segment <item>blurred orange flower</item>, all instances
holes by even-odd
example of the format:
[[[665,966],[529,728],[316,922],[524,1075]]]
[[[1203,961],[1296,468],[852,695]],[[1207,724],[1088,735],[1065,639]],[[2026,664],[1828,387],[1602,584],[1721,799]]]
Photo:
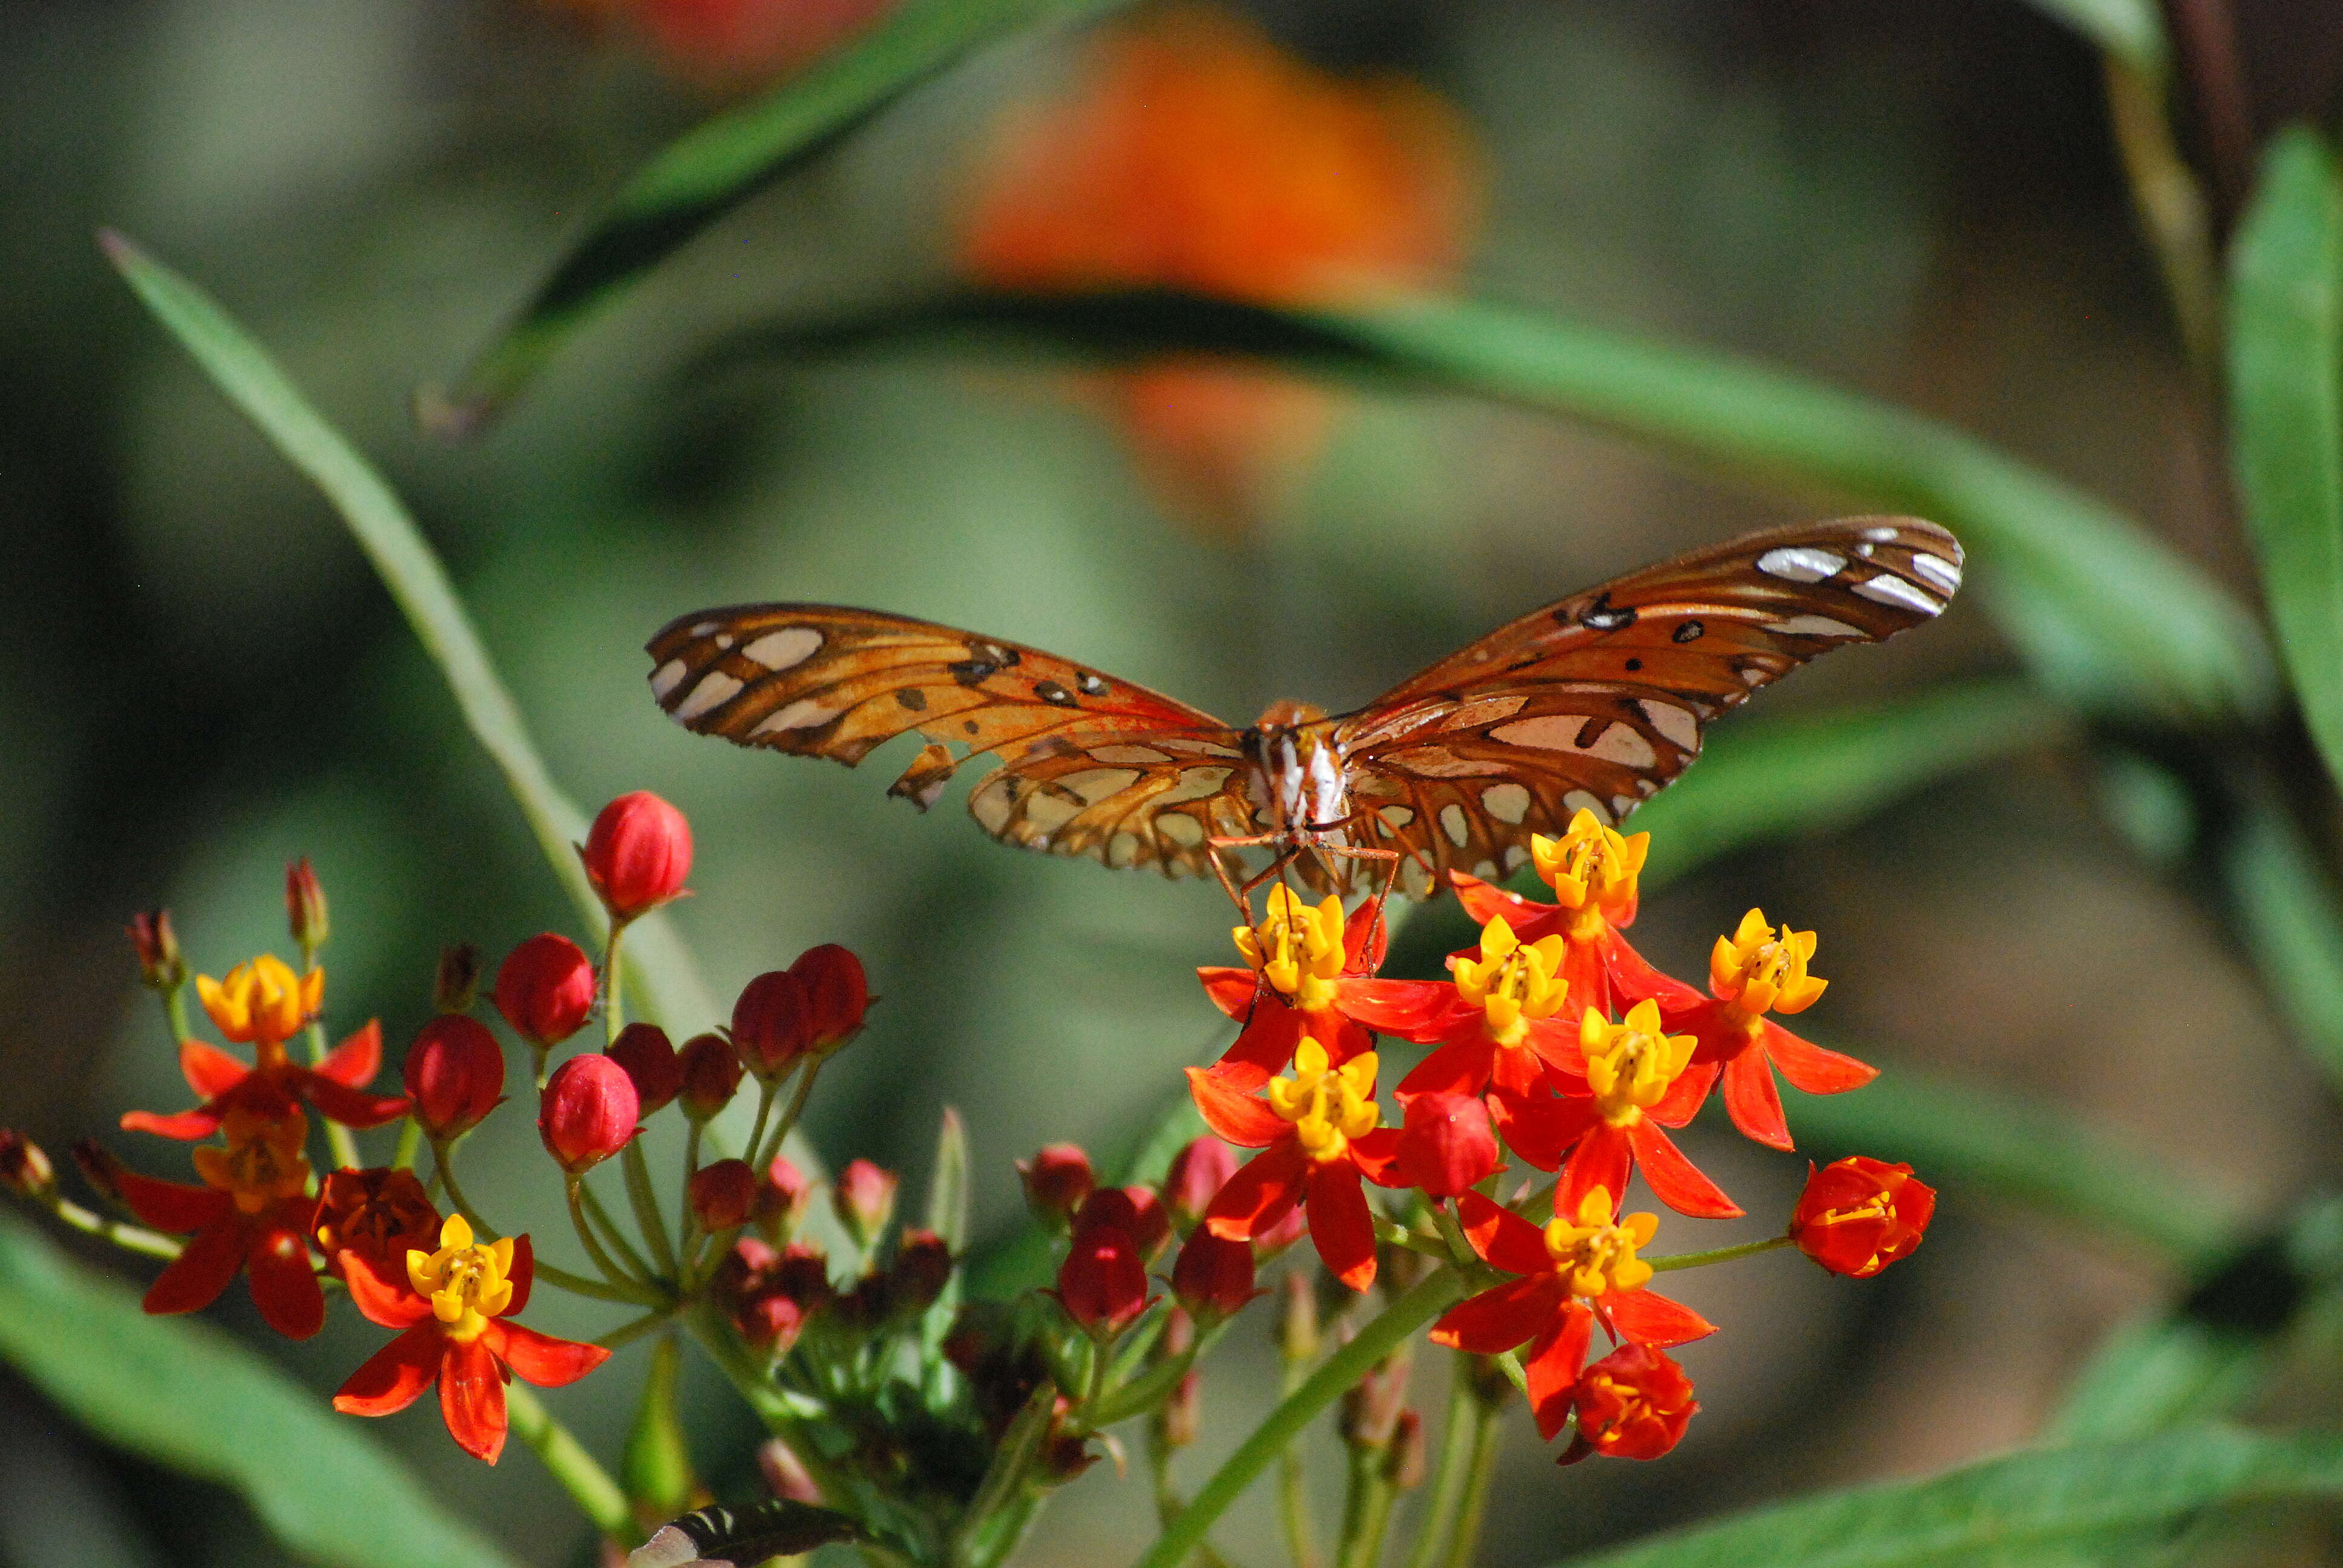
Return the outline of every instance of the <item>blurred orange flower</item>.
[[[1383,290],[1443,286],[1461,267],[1479,184],[1465,130],[1451,108],[1420,85],[1398,80],[1340,81],[1286,54],[1248,23],[1207,8],[1181,5],[1102,35],[1076,88],[1058,104],[1026,109],[1009,123],[981,170],[960,256],[965,269],[989,286],[1038,292],[1163,286],[1276,306],[1319,302]],[[1185,357],[1105,378],[1101,388],[1149,476],[1187,508],[1230,530],[1240,528],[1321,446],[1333,410],[1325,393],[1282,377]]]
[[[794,73],[875,21],[897,0],[540,0],[553,8],[579,15],[590,23],[620,25],[640,35],[671,74],[718,93],[749,91]]]

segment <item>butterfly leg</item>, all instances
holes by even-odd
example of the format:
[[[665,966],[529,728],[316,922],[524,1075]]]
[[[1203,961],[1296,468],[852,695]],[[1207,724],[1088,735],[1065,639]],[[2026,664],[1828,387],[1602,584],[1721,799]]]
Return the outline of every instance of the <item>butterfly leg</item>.
[[[1249,925],[1252,920],[1248,896],[1253,888],[1283,865],[1285,857],[1281,857],[1261,876],[1248,880],[1241,889],[1231,875],[1221,852],[1225,850],[1275,843],[1281,836],[1272,833],[1241,837],[1211,837],[1206,840],[1214,871],[1224,890]]]
[[[1329,843],[1318,846],[1322,854],[1331,857],[1337,856],[1354,860],[1384,862],[1386,868],[1381,889],[1373,894],[1377,920],[1382,920],[1382,908],[1394,887],[1403,854],[1396,850]]]

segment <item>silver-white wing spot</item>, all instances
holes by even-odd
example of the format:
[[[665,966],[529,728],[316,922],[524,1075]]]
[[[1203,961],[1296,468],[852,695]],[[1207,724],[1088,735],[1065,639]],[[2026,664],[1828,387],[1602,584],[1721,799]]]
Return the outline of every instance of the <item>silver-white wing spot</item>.
[[[1578,745],[1576,738],[1584,722],[1583,717],[1564,714],[1547,714],[1503,725],[1490,730],[1491,737],[1503,743],[1535,749],[1577,752],[1586,749]]]
[[[1150,766],[1171,761],[1170,755],[1152,748],[1138,745],[1110,745],[1091,748],[1089,755],[1102,762],[1121,766]]]
[[[1096,805],[1136,782],[1141,776],[1136,769],[1110,768],[1087,769],[1066,775],[1055,781],[1057,788],[1072,792],[1086,806]]]
[[[1631,768],[1649,768],[1656,763],[1656,756],[1650,743],[1640,731],[1626,724],[1613,724],[1599,736],[1588,754]]]
[[[1416,813],[1412,808],[1402,806],[1389,806],[1377,809],[1377,816],[1393,830],[1403,829],[1415,819]]]
[[[1785,546],[1767,551],[1755,563],[1757,569],[1765,574],[1788,580],[1807,583],[1822,581],[1835,575],[1846,566],[1845,558],[1829,550],[1805,546]]]
[[[987,832],[998,836],[1006,825],[1014,804],[1014,798],[1009,777],[1004,770],[988,777],[969,797],[970,810]]]
[[[1209,797],[1220,791],[1231,770],[1225,768],[1198,767],[1184,769],[1174,785],[1151,798],[1151,803],[1159,806],[1174,805]]]
[[[1385,762],[1423,777],[1447,778],[1500,775],[1507,770],[1503,763],[1489,760],[1458,758],[1447,746],[1427,745],[1391,753],[1384,758]],[[1540,721],[1532,719],[1521,723],[1533,724]]]
[[[1839,638],[1861,637],[1865,634],[1857,628],[1833,618],[1817,614],[1805,614],[1785,618],[1772,625],[1769,629],[1780,634]]]
[[[1519,783],[1508,782],[1491,786],[1483,791],[1481,800],[1483,806],[1494,819],[1510,825],[1520,825],[1524,819],[1532,801],[1530,791]]]
[[[827,707],[809,699],[801,699],[767,716],[750,732],[752,736],[794,729],[817,728],[836,717],[842,709]]]
[[[680,658],[669,660],[659,668],[650,678],[649,683],[655,699],[662,702],[687,673],[687,667]]]
[[[1110,866],[1120,869],[1129,867],[1136,861],[1141,842],[1134,832],[1117,831],[1109,841],[1107,861]]]
[[[687,721],[698,718],[730,699],[741,689],[741,681],[720,671],[710,669],[704,674],[673,711],[673,717],[679,721]]]
[[[1698,721],[1690,711],[1677,706],[1651,699],[1640,699],[1638,706],[1645,719],[1661,735],[1682,750],[1694,753],[1699,747]]]
[[[1878,602],[1896,605],[1932,616],[1938,614],[1944,608],[1943,604],[1899,578],[1886,573],[1883,573],[1854,587],[1854,592]]]
[[[1467,818],[1462,807],[1453,802],[1443,807],[1439,813],[1439,820],[1443,829],[1452,843],[1460,848],[1464,847],[1470,840],[1470,829]]]
[[[1183,813],[1171,812],[1155,818],[1154,825],[1158,837],[1184,849],[1192,849],[1202,843],[1206,836],[1204,827],[1193,818]]]
[[[1510,694],[1476,699],[1461,705],[1441,727],[1444,729],[1476,728],[1510,718],[1529,701],[1527,694]]]
[[[1948,597],[1956,592],[1962,583],[1962,572],[1959,567],[1942,558],[1923,552],[1915,552],[1911,562],[1913,569]]]
[[[793,668],[820,649],[823,642],[822,634],[810,627],[788,627],[762,635],[741,648],[743,656],[771,671],[779,672]]]
[[[1581,809],[1589,811],[1600,821],[1606,825],[1613,825],[1613,815],[1603,801],[1587,790],[1574,789],[1564,794],[1562,804],[1567,813],[1573,816]]]

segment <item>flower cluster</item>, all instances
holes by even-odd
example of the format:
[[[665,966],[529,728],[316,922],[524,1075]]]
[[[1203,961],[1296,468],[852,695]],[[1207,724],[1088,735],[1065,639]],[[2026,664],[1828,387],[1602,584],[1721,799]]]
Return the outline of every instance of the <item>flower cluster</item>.
[[[1459,901],[1483,927],[1479,944],[1450,956],[1447,980],[1381,980],[1380,904],[1363,903],[1346,919],[1333,897],[1312,907],[1282,884],[1271,889],[1261,920],[1234,931],[1246,968],[1200,970],[1208,996],[1243,1028],[1216,1064],[1188,1070],[1193,1101],[1210,1128],[1231,1144],[1262,1151],[1222,1186],[1204,1212],[1212,1234],[1241,1242],[1301,1211],[1327,1270],[1355,1292],[1375,1279],[1379,1226],[1364,1184],[1409,1191],[1495,1281],[1448,1313],[1433,1330],[1434,1342],[1493,1357],[1523,1349],[1522,1380],[1546,1437],[1577,1422],[1565,1462],[1595,1452],[1650,1458],[1671,1448],[1694,1407],[1688,1381],[1664,1351],[1713,1332],[1713,1324],[1644,1288],[1654,1270],[1637,1255],[1656,1235],[1657,1215],[1623,1211],[1635,1176],[1663,1205],[1695,1218],[1733,1218],[1744,1212],[1672,1140],[1722,1080],[1729,1118],[1746,1135],[1775,1149],[1791,1147],[1774,1072],[1810,1093],[1840,1092],[1869,1081],[1873,1069],[1793,1035],[1770,1015],[1801,1012],[1822,994],[1813,933],[1775,928],[1755,909],[1714,949],[1705,994],[1655,970],[1628,942],[1649,835],[1624,836],[1582,809],[1560,837],[1534,836],[1529,857],[1554,901],[1539,902],[1457,873]],[[1926,1226],[1934,1195],[1905,1168],[1854,1159],[1815,1174],[1785,1236],[1829,1270],[1861,1277],[1908,1252]],[[1379,1034],[1431,1049],[1393,1088],[1402,1123],[1388,1127],[1377,1097]],[[1508,1157],[1554,1180],[1501,1205],[1494,1181]],[[1585,1362],[1597,1327],[1622,1348],[1590,1368]],[[1541,1226],[1525,1216],[1538,1203],[1554,1217]]]

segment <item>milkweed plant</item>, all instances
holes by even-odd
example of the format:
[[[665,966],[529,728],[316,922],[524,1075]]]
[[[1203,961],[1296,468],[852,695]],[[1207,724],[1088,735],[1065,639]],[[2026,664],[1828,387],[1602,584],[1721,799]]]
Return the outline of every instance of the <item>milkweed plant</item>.
[[[52,1227],[120,1248],[158,1366],[186,1316],[245,1292],[271,1333],[307,1341],[336,1313],[367,1326],[370,1348],[296,1402],[353,1432],[429,1399],[458,1450],[499,1466],[517,1438],[628,1568],[857,1555],[875,1568],[987,1568],[1013,1561],[1051,1497],[1068,1486],[1144,1486],[1156,1528],[1135,1567],[1467,1568],[1479,1551],[1503,1433],[1534,1431],[1564,1490],[1604,1466],[1668,1466],[1704,1408],[1679,1348],[1736,1330],[1677,1299],[1686,1271],[1809,1269],[1866,1282],[1923,1245],[1938,1200],[2033,1203],[2162,1249],[2183,1288],[2099,1352],[2043,1444],[1943,1473],[1802,1498],[1633,1546],[1633,1564],[2091,1561],[2159,1545],[2187,1560],[2247,1504],[2343,1496],[2343,1439],[2239,1417],[2343,1292],[2343,1218],[2316,1195],[2255,1225],[2196,1201],[2157,1168],[2018,1101],[1911,1088],[1799,1032],[1829,1010],[1818,933],[1751,907],[1688,980],[1649,962],[1629,941],[1654,849],[1689,859],[1781,830],[1787,799],[1855,813],[1930,778],[2057,737],[2103,766],[2117,824],[2184,824],[2134,836],[2223,920],[2328,1077],[2343,1079],[2343,910],[2334,893],[2330,768],[2343,756],[2343,186],[2318,130],[2278,134],[2239,204],[2196,188],[2174,134],[2167,43],[2101,31],[2124,153],[2187,347],[2230,413],[2230,464],[2277,637],[2125,517],[1954,431],[1771,373],[1456,297],[1479,182],[1462,117],[1415,86],[1327,76],[1218,12],[1169,5],[1095,31],[1063,101],[1020,118],[977,156],[950,288],[921,309],[779,328],[770,343],[832,355],[900,337],[1038,339],[1078,362],[1052,385],[1106,417],[1173,514],[1214,539],[1256,530],[1320,448],[1339,395],[1310,374],[1330,363],[1591,419],[1695,458],[1933,514],[1966,541],[2026,673],[1714,756],[1675,789],[1700,805],[1629,832],[1633,798],[1544,815],[1504,863],[1412,882],[1462,920],[1456,949],[1394,974],[1388,877],[1298,878],[1289,857],[1238,886],[1228,962],[1197,971],[1224,1025],[1158,1137],[1131,1162],[1053,1141],[1011,1163],[947,1111],[924,1194],[853,1147],[816,1148],[806,1121],[830,1067],[896,999],[940,982],[826,943],[727,980],[729,1012],[679,1005],[685,955],[659,910],[691,891],[693,831],[652,779],[585,819],[558,794],[445,575],[387,485],[206,295],[116,236],[109,257],[220,387],[334,501],[432,653],[577,907],[578,923],[484,955],[447,931],[427,1021],[393,1033],[337,1006],[327,890],[306,858],[287,868],[284,951],[224,952],[159,909],[127,916],[126,948],[191,1103],[122,1111],[118,1132],[58,1154],[0,1131],[0,1184]],[[418,399],[426,425],[458,437],[496,416],[576,327],[710,220],[981,43],[1112,6],[1101,0],[915,0],[855,6],[739,55],[719,7],[603,7],[697,79],[749,97],[661,156],[458,385]],[[1704,1111],[1795,1174],[1751,1240],[1705,1241],[1704,1223],[1753,1218],[1674,1136]],[[592,1452],[540,1396],[649,1360],[626,1464]],[[675,1393],[685,1356],[704,1357],[763,1432],[752,1468],[695,1451]],[[1282,1369],[1265,1414],[1225,1445],[1198,1443],[1209,1411],[1260,1406],[1218,1352],[1248,1335]],[[482,1181],[465,1151],[484,1122],[535,1118],[543,1161]],[[1021,1241],[973,1237],[970,1194],[1016,1181],[1029,1218]],[[531,1321],[549,1291],[624,1314],[593,1340],[562,1338]],[[420,1522],[433,1506],[385,1460],[345,1501]],[[297,1554],[377,1568],[297,1510],[263,1508]],[[1230,1541],[1228,1511],[1259,1482],[1275,1493],[1277,1540]],[[1330,1431],[1341,1457],[1341,1510],[1321,1516],[1302,1440]],[[0,1332],[0,1348],[47,1388],[62,1327]],[[1876,1107],[1812,1156],[1803,1127],[1841,1100]],[[122,1322],[116,1285],[58,1274],[47,1288]],[[1786,549],[1775,576],[1808,584],[1848,562]],[[1915,580],[1878,578],[1879,605],[1943,609]],[[503,1561],[452,1524],[431,1562]],[[282,1375],[253,1362],[230,1381],[286,1410]],[[679,1159],[645,1151],[661,1117],[681,1128]],[[515,1228],[558,1194],[558,1235]],[[1804,614],[1798,636],[1856,636]]]

